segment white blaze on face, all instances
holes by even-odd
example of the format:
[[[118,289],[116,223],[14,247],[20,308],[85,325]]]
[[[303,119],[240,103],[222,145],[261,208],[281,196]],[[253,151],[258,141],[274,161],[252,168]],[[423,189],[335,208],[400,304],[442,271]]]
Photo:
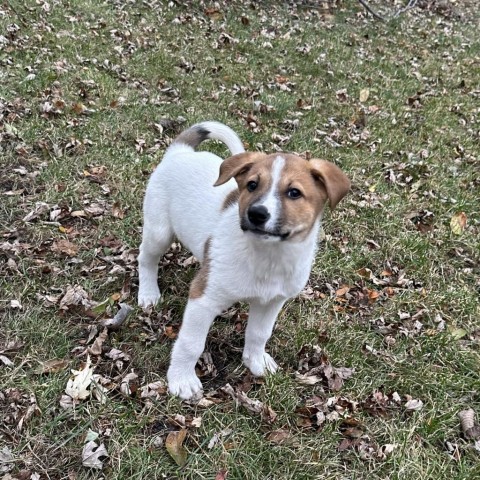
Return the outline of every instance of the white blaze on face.
[[[271,184],[269,191],[266,194],[261,202],[257,203],[257,205],[263,205],[268,210],[270,217],[264,227],[266,231],[274,230],[281,214],[281,201],[278,190],[278,186],[281,176],[282,171],[285,165],[285,159],[279,156],[274,161],[272,165]]]

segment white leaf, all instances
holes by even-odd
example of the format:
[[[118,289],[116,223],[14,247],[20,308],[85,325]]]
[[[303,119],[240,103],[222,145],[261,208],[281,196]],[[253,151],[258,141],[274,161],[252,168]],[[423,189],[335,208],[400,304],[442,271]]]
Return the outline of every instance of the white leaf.
[[[417,399],[411,399],[406,402],[405,407],[408,410],[416,411],[419,410],[423,407],[423,403],[421,400]]]
[[[88,398],[90,394],[90,390],[88,389],[92,381],[94,367],[91,366],[91,359],[88,355],[86,364],[82,370],[72,370],[73,378],[69,379],[66,386],[65,393],[70,396],[74,400],[80,400]]]
[[[109,457],[104,444],[98,445],[95,441],[90,441],[85,444],[82,453],[82,462],[83,466],[98,469],[103,469],[103,460],[100,459],[103,457]]]

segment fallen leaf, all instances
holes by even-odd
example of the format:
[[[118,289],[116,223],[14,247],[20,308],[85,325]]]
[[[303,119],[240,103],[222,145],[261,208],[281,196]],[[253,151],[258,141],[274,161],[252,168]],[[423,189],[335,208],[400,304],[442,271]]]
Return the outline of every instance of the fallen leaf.
[[[10,449],[6,446],[0,450],[0,473],[5,473],[11,471],[14,467],[15,458],[13,454]]]
[[[100,334],[97,337],[94,342],[88,349],[88,350],[90,354],[98,356],[102,354],[102,348],[103,344],[108,337],[108,329],[104,328]]]
[[[162,396],[166,394],[168,389],[166,383],[163,381],[157,381],[148,384],[139,388],[141,392],[139,397],[143,398],[149,398],[157,400]]]
[[[123,378],[120,385],[120,390],[122,394],[128,397],[129,397],[137,391],[138,387],[138,382],[137,384],[138,376],[138,375],[133,372],[131,372],[124,376]]]
[[[291,433],[288,430],[284,429],[280,429],[273,431],[268,434],[267,439],[269,442],[280,445],[283,444],[288,443],[291,437]]]
[[[68,310],[72,306],[81,305],[89,309],[93,304],[89,298],[88,294],[83,288],[78,285],[72,286],[68,284],[66,292],[60,301],[60,309],[64,310]]]
[[[0,362],[2,362],[5,366],[12,367],[14,366],[14,363],[7,357],[3,355],[0,355]]]
[[[103,443],[99,445],[94,441],[88,441],[84,446],[82,452],[82,465],[86,467],[98,469],[103,469],[103,463],[108,456],[108,454],[104,444]]]
[[[450,326],[448,327],[448,331],[451,336],[454,340],[459,340],[467,335],[468,332],[465,329],[461,328],[457,328]]]
[[[467,224],[467,217],[465,213],[463,212],[458,212],[451,218],[450,225],[451,231],[456,235],[461,235],[465,229]]]
[[[368,99],[370,94],[370,92],[368,88],[364,89],[363,88],[360,92],[359,99],[361,103],[365,103]]]
[[[73,257],[77,255],[79,249],[77,245],[74,244],[68,240],[64,239],[61,239],[54,242],[51,248],[53,252],[64,254],[68,256]]]
[[[56,373],[66,368],[68,364],[67,360],[61,359],[55,359],[44,362],[40,362],[40,366],[33,372],[40,375],[46,374]]]
[[[73,401],[86,399],[90,394],[90,390],[88,389],[92,381],[94,367],[91,366],[91,361],[90,356],[87,356],[87,361],[82,370],[72,370],[73,377],[68,380],[65,392]]]
[[[185,439],[188,431],[184,428],[178,431],[170,432],[167,437],[165,442],[165,446],[168,452],[178,466],[183,467],[186,463],[188,454],[186,450],[183,445]]]
[[[215,479],[216,480],[226,480],[228,475],[228,471],[224,470],[221,470],[216,474]]]
[[[263,403],[258,400],[249,398],[245,393],[239,390],[234,390],[230,384],[226,384],[221,390],[230,395],[234,399],[237,404],[242,406],[251,412],[256,414],[260,414],[261,418],[268,423],[272,423],[276,420],[277,414],[267,405]]]
[[[417,411],[423,408],[423,403],[421,400],[417,399],[409,399],[405,404],[405,408],[408,410],[413,411]]]
[[[466,410],[460,411],[458,415],[461,423],[461,427],[462,431],[466,438],[472,439],[476,439],[480,437],[480,425],[476,423],[474,419],[475,415],[474,410],[470,408]]]

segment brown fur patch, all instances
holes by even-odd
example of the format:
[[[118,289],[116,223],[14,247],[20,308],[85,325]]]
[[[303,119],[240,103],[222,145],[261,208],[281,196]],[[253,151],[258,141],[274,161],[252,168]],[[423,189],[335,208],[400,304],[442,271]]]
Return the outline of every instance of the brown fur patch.
[[[199,126],[193,126],[180,134],[174,141],[174,143],[180,143],[185,144],[195,149],[201,143],[208,138],[210,132],[204,128]]]
[[[274,186],[276,195],[281,203],[281,211],[274,232],[277,235],[289,234],[288,238],[304,239],[308,234],[321,214],[328,199],[333,209],[350,188],[350,182],[344,173],[336,166],[329,162],[315,159],[308,161],[294,154],[272,154],[268,155],[252,152],[246,152],[226,159],[222,164],[216,185],[221,185],[234,177],[238,185],[239,197],[238,197],[240,220],[248,226],[247,213],[250,206],[259,202],[272,186],[272,171],[274,162],[279,156],[285,160],[278,183]],[[297,189],[302,193],[299,198],[292,199],[288,195],[289,189]],[[247,189],[247,184],[251,181],[257,182],[258,187],[251,192]]]
[[[200,269],[194,278],[190,287],[189,296],[190,299],[197,299],[202,297],[207,287],[209,273],[210,271],[210,256],[209,256],[211,244],[211,237],[206,242],[204,248],[204,256],[202,265]]]
[[[222,211],[228,209],[228,208],[237,204],[239,199],[240,193],[238,189],[231,191],[225,198],[222,207]]]

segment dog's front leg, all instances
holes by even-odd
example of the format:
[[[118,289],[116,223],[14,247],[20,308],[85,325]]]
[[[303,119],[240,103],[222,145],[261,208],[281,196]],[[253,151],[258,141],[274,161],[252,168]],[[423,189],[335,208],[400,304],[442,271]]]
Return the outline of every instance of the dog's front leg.
[[[202,385],[195,372],[195,366],[200,356],[204,350],[206,339],[209,329],[215,317],[223,311],[224,306],[205,297],[197,299],[190,299],[187,304],[178,338],[173,347],[170,366],[167,373],[168,387],[171,394],[178,396],[183,399],[188,399],[199,395],[202,390]]]
[[[275,372],[278,367],[276,363],[270,355],[265,352],[265,346],[271,335],[278,314],[285,300],[277,300],[266,304],[262,304],[256,301],[250,303],[249,317],[245,335],[245,345],[243,355],[243,362],[255,376],[262,376],[269,372]]]

